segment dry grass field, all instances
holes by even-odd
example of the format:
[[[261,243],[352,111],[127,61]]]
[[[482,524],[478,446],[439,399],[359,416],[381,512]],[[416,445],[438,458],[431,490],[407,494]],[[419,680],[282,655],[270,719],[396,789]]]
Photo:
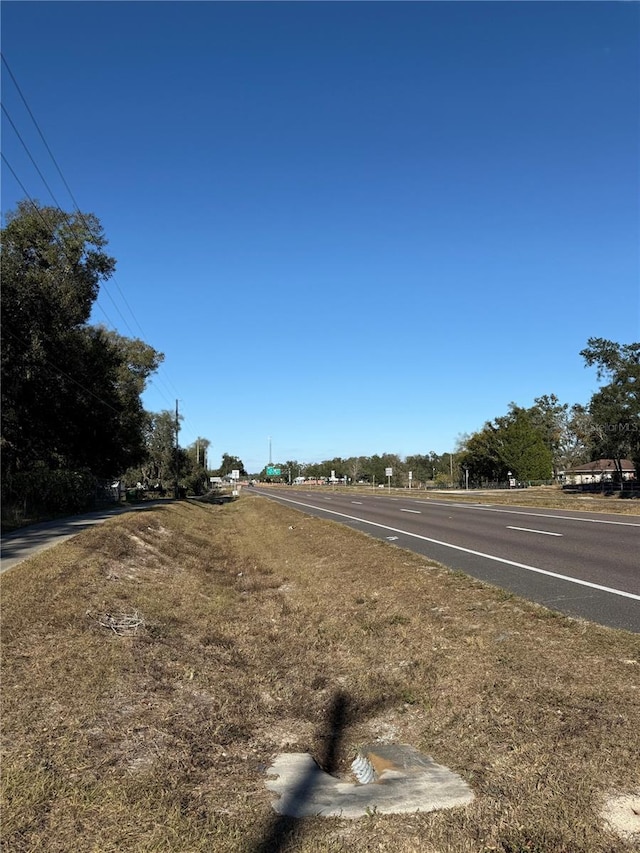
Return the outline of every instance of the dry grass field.
[[[388,851],[392,853],[634,853],[639,842],[607,822],[607,798],[626,795],[627,829],[633,826],[632,804],[640,789],[640,637],[564,617],[379,541],[251,495],[224,506],[180,501],[119,516],[2,575],[2,837],[4,853],[35,851],[265,853],[272,851]],[[460,774],[474,788],[475,800],[465,807],[429,813],[368,816],[359,820],[279,818],[271,808],[265,773],[277,752],[309,752],[332,773],[347,778],[358,745],[378,741],[410,744]]]

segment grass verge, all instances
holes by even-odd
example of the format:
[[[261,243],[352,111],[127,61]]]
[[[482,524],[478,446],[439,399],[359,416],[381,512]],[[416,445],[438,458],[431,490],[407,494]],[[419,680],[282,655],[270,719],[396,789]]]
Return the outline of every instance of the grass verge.
[[[640,637],[554,614],[398,548],[254,496],[223,506],[180,502],[119,516],[2,575],[2,741],[3,851],[203,851],[257,853],[272,851],[424,851],[428,853],[630,853],[637,847],[614,832],[601,813],[607,796],[633,794],[640,788]],[[334,819],[275,820],[264,773],[277,751],[308,751],[321,761],[331,751],[334,773],[346,776],[357,745],[377,740],[409,743],[464,776],[477,796],[468,807],[426,814],[371,816],[357,821]],[[338,698],[342,709],[339,732],[327,722]]]

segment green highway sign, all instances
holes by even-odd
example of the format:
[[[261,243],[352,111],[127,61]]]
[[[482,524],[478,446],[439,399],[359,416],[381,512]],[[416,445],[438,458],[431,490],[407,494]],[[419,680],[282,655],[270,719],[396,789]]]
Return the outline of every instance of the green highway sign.
[[[281,468],[271,466],[267,466],[266,471],[267,476],[280,476],[281,472]]]

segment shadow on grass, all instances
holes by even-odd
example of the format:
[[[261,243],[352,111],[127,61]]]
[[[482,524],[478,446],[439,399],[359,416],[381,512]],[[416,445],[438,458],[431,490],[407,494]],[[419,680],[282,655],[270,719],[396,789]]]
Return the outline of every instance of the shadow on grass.
[[[351,716],[348,697],[343,691],[336,691],[327,714],[326,722],[319,739],[323,745],[316,762],[324,771],[330,774],[335,773],[338,767],[338,758],[345,730]],[[268,826],[264,836],[253,849],[253,853],[277,853],[285,848],[301,828],[300,820],[286,815],[275,815]],[[310,797],[316,773],[312,772],[302,778],[292,793],[291,799],[295,802],[303,802]]]

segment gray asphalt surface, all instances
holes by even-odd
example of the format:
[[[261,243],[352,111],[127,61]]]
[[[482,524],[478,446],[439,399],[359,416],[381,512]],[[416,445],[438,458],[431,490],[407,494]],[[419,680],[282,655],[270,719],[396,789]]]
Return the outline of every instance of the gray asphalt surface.
[[[260,487],[254,491],[313,515],[329,518],[418,553],[568,615],[589,619],[604,625],[640,633],[640,517],[519,507],[475,504],[436,499],[417,499],[409,493],[386,495],[349,495],[321,487],[311,491],[302,487],[270,489]]]
[[[53,547],[87,528],[101,523],[115,515],[132,511],[142,511],[154,505],[156,501],[139,504],[123,505],[94,511],[67,518],[53,520],[28,526],[7,534],[2,535],[0,553],[0,573],[4,572],[42,550]]]

